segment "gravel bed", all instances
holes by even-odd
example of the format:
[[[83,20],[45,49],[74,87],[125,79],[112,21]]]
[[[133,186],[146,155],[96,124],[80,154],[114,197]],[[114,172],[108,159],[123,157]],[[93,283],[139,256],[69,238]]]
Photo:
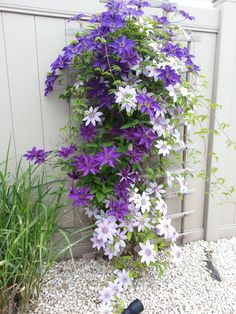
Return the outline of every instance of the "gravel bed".
[[[236,237],[229,239],[221,239],[217,243],[201,241],[193,242],[184,246],[182,250],[183,261],[177,268],[172,265],[167,269],[163,277],[159,278],[157,272],[152,269],[147,271],[142,278],[125,295],[125,299],[127,304],[137,297],[143,302],[145,309],[143,314],[173,314],[177,313],[206,314],[232,314],[236,313]],[[35,313],[42,314],[64,314],[68,313],[89,314],[98,313],[98,290],[110,280],[115,271],[111,264],[103,260],[85,260],[81,259],[73,262],[70,260],[57,263],[47,276],[47,280],[44,285],[37,308],[31,314]],[[215,267],[219,271],[222,281],[213,280],[210,274],[205,267],[206,253],[210,252],[211,257]]]

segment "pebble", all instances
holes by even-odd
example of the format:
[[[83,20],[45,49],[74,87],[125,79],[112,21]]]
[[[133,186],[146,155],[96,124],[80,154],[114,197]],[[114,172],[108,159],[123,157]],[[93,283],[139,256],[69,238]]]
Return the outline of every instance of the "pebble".
[[[236,314],[236,237],[229,239],[221,239],[216,242],[197,241],[187,244],[181,248],[183,260],[180,266],[176,267],[171,264],[165,272],[164,276],[160,278],[155,270],[151,269],[145,272],[142,278],[127,291],[124,295],[125,303],[128,304],[137,297],[144,303],[144,314]],[[115,270],[110,262],[105,261],[101,259],[95,260],[85,260],[82,259],[74,261],[70,260],[57,263],[54,266],[47,274],[38,302],[37,307],[28,314],[98,314],[98,296],[99,290],[115,275]],[[210,252],[212,260],[221,277],[222,281],[220,282],[213,280],[205,267],[206,252]]]

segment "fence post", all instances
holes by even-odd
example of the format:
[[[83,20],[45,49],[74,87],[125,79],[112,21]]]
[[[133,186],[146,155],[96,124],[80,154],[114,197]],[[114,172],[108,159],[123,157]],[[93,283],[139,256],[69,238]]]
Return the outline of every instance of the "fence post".
[[[219,31],[217,40],[216,55],[215,72],[213,98],[213,102],[222,105],[222,109],[213,110],[211,117],[210,128],[213,130],[218,128],[217,121],[224,122],[231,122],[232,127],[229,131],[231,136],[235,138],[235,121],[234,117],[236,114],[236,58],[236,0],[212,0],[214,7],[220,11],[220,20]],[[218,168],[217,177],[226,178],[229,184],[236,185],[236,179],[231,177],[236,177],[236,166],[230,173],[228,163],[232,164],[234,157],[231,149],[226,149],[225,144],[226,139],[221,136],[215,136],[211,135],[209,141],[208,152],[214,151],[219,157],[219,162],[217,162],[210,157],[208,161],[208,170],[212,167]],[[205,234],[204,236],[206,240],[216,240],[221,236],[220,231],[222,215],[223,213],[229,216],[232,204],[223,203],[223,205],[219,205],[219,199],[210,195],[206,195],[205,204],[205,209],[204,226]],[[214,178],[212,175],[210,182],[206,186],[206,191],[212,191]],[[228,236],[226,232],[224,236]]]

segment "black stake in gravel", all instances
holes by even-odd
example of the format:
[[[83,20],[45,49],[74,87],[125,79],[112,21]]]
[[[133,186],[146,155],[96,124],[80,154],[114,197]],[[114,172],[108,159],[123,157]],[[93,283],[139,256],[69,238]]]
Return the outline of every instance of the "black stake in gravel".
[[[142,312],[143,312],[144,308],[143,304],[142,303],[139,299],[136,299],[132,302],[131,302],[127,309],[124,310],[122,314],[138,314]]]

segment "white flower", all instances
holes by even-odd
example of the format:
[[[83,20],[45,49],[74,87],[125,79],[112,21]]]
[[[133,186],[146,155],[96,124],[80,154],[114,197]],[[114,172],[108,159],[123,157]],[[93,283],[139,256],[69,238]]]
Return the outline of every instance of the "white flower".
[[[173,134],[172,134],[175,139],[177,143],[178,144],[179,144],[181,148],[185,149],[186,147],[186,145],[182,139],[180,134],[178,130],[175,129],[173,132]]]
[[[113,310],[111,306],[108,304],[106,304],[102,303],[99,308],[98,311],[99,314],[113,314]]]
[[[173,98],[173,101],[175,104],[178,98],[178,93],[176,89],[177,85],[176,87],[177,83],[175,86],[170,85],[165,88],[169,91],[169,95]]]
[[[157,210],[163,214],[165,216],[167,213],[167,205],[163,199],[159,198],[160,199],[156,200],[156,203],[155,210]]]
[[[146,242],[146,244],[140,243],[139,244],[141,248],[141,249],[138,253],[141,257],[141,261],[143,264],[145,261],[148,266],[151,262],[155,262],[155,260],[156,254],[153,243],[152,245],[148,239]]]
[[[158,222],[160,223],[156,226],[157,234],[162,235],[167,239],[171,239],[172,237],[173,231],[173,227],[171,225],[171,219],[168,219],[164,217]]]
[[[109,261],[110,260],[114,257],[121,253],[121,251],[115,247],[114,248],[110,248],[112,247],[109,245],[113,243],[112,239],[111,241],[108,241],[105,246],[104,249],[104,255],[108,256]]]
[[[161,50],[161,43],[159,42],[154,41],[150,41],[150,43],[148,45],[152,48],[154,52],[159,53]]]
[[[174,244],[171,248],[170,252],[171,256],[171,259],[173,263],[177,266],[182,262],[182,256],[180,248]]]
[[[137,209],[141,209],[141,210],[143,213],[147,211],[148,213],[150,210],[150,205],[151,207],[150,198],[145,191],[144,193],[143,191],[142,195],[138,194],[140,196],[138,197],[134,200],[135,206]]]
[[[119,298],[123,297],[122,296],[122,293],[124,290],[122,286],[122,283],[121,283],[116,280],[113,282],[109,282],[109,285],[108,285],[111,290],[114,294],[115,295]]]
[[[151,121],[150,121],[153,127],[153,131],[157,133],[159,137],[160,136],[163,135],[168,126],[170,120],[168,119],[163,118],[165,117],[160,116],[160,112],[157,111],[155,116],[151,118]]]
[[[179,88],[179,90],[181,95],[185,97],[188,96],[192,95],[191,94],[188,90],[188,89],[182,86]]]
[[[104,304],[110,304],[114,299],[114,293],[110,287],[104,287],[99,293],[100,295],[99,300]]]
[[[135,88],[133,88],[127,85],[125,88],[121,87],[118,88],[118,91],[114,94],[117,96],[116,99],[116,103],[122,104],[121,105],[121,110],[123,110],[125,109],[127,113],[131,113],[131,109],[136,109],[137,105],[135,104],[137,103],[136,96],[137,94]]]
[[[99,210],[95,205],[92,209],[88,207],[86,209],[85,207],[85,212],[88,217],[91,218],[98,214],[99,212]]]
[[[129,232],[133,232],[134,228],[134,225],[133,225],[135,221],[135,220],[130,219],[128,220],[124,220],[120,223],[119,227],[125,228],[123,229],[126,230]]]
[[[148,184],[149,186],[146,191],[147,191],[148,194],[151,194],[155,193],[156,198],[160,198],[162,193],[163,195],[166,191],[163,189],[163,185],[158,185],[157,182],[149,182]]]
[[[106,199],[104,199],[103,203],[104,203],[106,208],[109,208],[110,207],[110,203],[111,199],[110,201],[109,197],[108,195]]]
[[[139,57],[138,63],[134,65],[131,67],[130,68],[131,70],[136,72],[136,77],[137,77],[142,73],[143,69],[143,61],[144,61],[142,57]]]
[[[178,178],[177,176],[176,179],[178,182],[180,186],[180,193],[184,194],[188,190],[187,186],[187,182],[185,178],[179,175],[178,174]]]
[[[148,37],[150,33],[153,33],[153,25],[143,18],[141,17],[139,17],[137,22],[135,22],[135,25],[139,27],[140,27],[139,30],[140,33],[145,32]]]
[[[96,122],[101,122],[101,120],[100,116],[104,115],[103,114],[103,113],[98,111],[99,107],[96,107],[94,108],[91,106],[88,111],[87,109],[85,112],[85,116],[83,120],[84,121],[86,121],[85,125],[87,126],[91,123],[94,127],[96,124]]]
[[[171,188],[173,184],[172,182],[174,181],[174,177],[172,176],[170,172],[166,171],[167,179],[167,183],[169,188]]]
[[[168,145],[166,141],[160,140],[159,140],[155,146],[157,149],[158,147],[158,154],[161,155],[165,156],[169,154],[171,147],[172,146]]]
[[[115,246],[115,250],[119,251],[124,249],[126,245],[125,241],[127,238],[125,229],[124,231],[121,231],[121,229],[118,229],[116,234],[117,240],[115,243],[114,248]]]
[[[148,92],[146,87],[145,87],[141,89],[136,90],[138,91],[136,92],[141,95],[141,94],[145,94],[149,97],[151,97],[155,95],[154,93]]]
[[[98,239],[102,239],[104,241],[102,242],[107,242],[109,240],[113,240],[113,236],[116,235],[117,231],[117,229],[115,229],[119,226],[114,222],[113,222],[108,219],[103,219],[98,223],[98,227],[94,230],[96,231],[98,235],[97,236]]]
[[[144,215],[143,215],[139,212],[137,212],[135,216],[136,220],[133,224],[133,226],[138,228],[138,232],[144,231],[146,226],[149,230],[153,228],[154,227],[150,224],[152,219],[148,217],[145,218]]]
[[[96,250],[100,250],[100,249],[105,247],[104,241],[102,239],[98,239],[98,235],[95,231],[92,238],[91,237],[91,242],[93,243],[92,247],[98,249]]]
[[[142,82],[142,80],[137,78],[138,77],[131,72],[129,72],[127,76],[127,74],[125,75],[126,74],[121,75],[122,80],[128,84],[131,84],[133,87]]]
[[[132,286],[132,284],[131,280],[129,276],[129,272],[127,272],[127,271],[123,269],[123,270],[118,273],[117,276],[116,282],[121,284],[125,291],[129,286]]]
[[[169,238],[167,239],[169,239],[174,242],[175,242],[179,234],[178,233],[175,228],[171,225],[170,227],[169,234]]]
[[[133,190],[130,194],[129,201],[130,203],[133,202],[135,203],[137,199],[138,200],[140,198],[140,194],[138,193],[138,189],[136,188],[135,187],[134,192]]]

